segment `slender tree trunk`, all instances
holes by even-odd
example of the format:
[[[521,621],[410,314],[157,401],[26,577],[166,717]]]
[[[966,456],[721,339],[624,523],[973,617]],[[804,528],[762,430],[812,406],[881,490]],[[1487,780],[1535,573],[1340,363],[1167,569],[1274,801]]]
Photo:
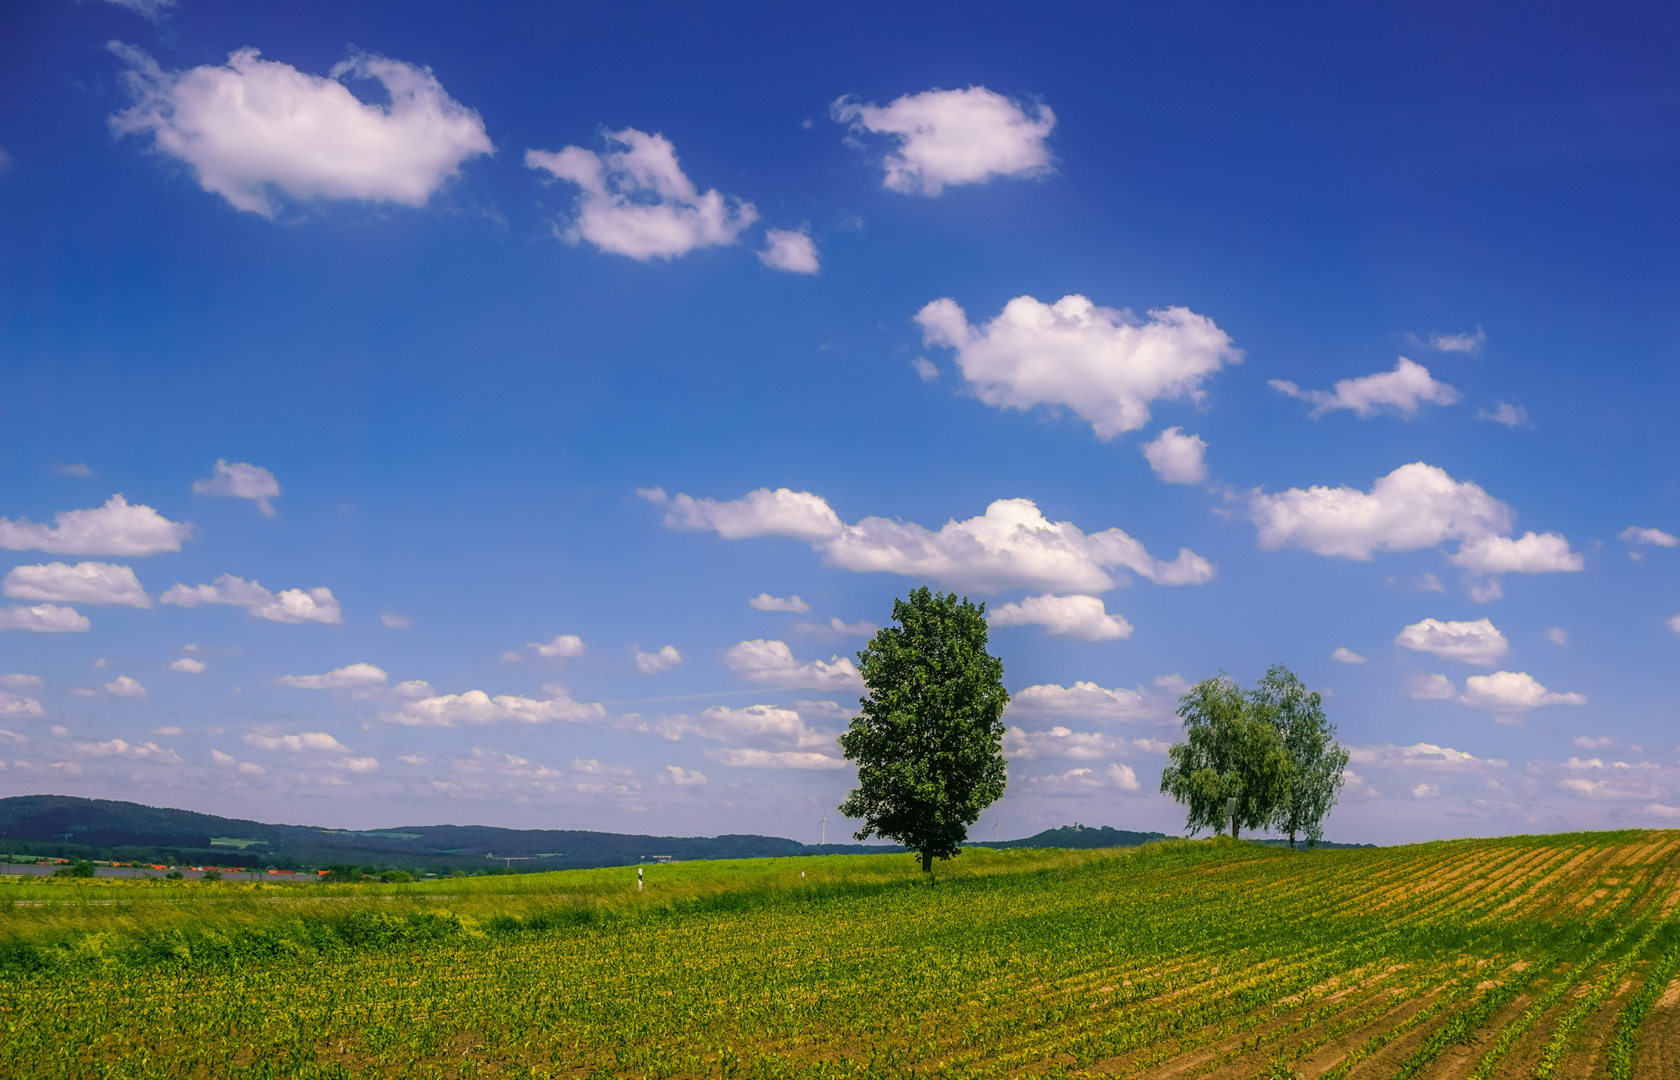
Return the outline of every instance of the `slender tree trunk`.
[[[931,873],[932,856],[931,852],[925,851],[921,853],[922,861],[922,869],[923,873]]]
[[[1236,817],[1233,815],[1231,822],[1231,836],[1233,840],[1236,840],[1238,836],[1238,825]]]
[[[1289,844],[1291,850],[1296,850],[1295,834],[1292,830],[1289,834]]]

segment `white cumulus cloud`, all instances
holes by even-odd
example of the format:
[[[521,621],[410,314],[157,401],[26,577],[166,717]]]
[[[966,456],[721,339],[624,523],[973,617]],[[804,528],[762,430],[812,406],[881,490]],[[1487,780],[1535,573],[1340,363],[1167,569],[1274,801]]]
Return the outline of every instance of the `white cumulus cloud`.
[[[0,690],[0,717],[9,718],[37,718],[45,715],[45,710],[37,699],[32,698]]]
[[[635,660],[638,670],[644,674],[656,674],[679,666],[683,661],[679,651],[673,646],[667,645],[652,653],[639,651],[639,647],[635,652]]]
[[[1085,595],[1044,595],[1028,597],[1017,603],[1009,603],[988,611],[988,622],[994,626],[1043,625],[1048,636],[1065,637],[1091,642],[1116,640],[1130,637],[1134,627],[1122,617],[1107,613],[1102,598]]]
[[[377,666],[359,661],[321,675],[285,675],[278,678],[280,683],[289,687],[318,690],[341,690],[356,691],[384,687],[388,682],[387,672]]]
[[[406,703],[397,711],[384,715],[387,721],[409,726],[431,726],[442,727],[475,726],[506,722],[532,724],[555,722],[581,722],[605,718],[605,710],[598,704],[576,702],[564,693],[555,693],[546,700],[513,695],[490,696],[483,691],[472,690],[465,693],[434,696]]]
[[[1105,591],[1125,582],[1125,576],[1109,573],[1114,568],[1125,567],[1158,584],[1202,584],[1214,577],[1214,566],[1185,547],[1172,562],[1153,559],[1141,543],[1118,528],[1087,536],[1070,522],[1050,523],[1029,499],[996,500],[980,518],[949,522],[936,533],[914,524],[873,517],[847,527],[819,495],[785,489],[758,489],[742,499],[722,502],[679,495],[668,503],[667,528],[715,530],[727,539],[776,535],[805,540],[821,553],[827,565],[860,572],[889,572],[932,579],[950,587],[991,593],[1017,587],[1090,594]]]
[[[1680,537],[1659,529],[1630,526],[1619,534],[1618,538],[1636,545],[1649,545],[1672,548],[1680,545]]]
[[[1444,674],[1435,673],[1417,676],[1412,682],[1408,695],[1415,700],[1449,700],[1458,696],[1457,686]]]
[[[103,688],[107,694],[118,697],[133,698],[143,698],[147,696],[147,692],[144,686],[136,680],[125,675],[105,684]]]
[[[862,689],[861,677],[851,659],[835,655],[828,661],[814,660],[807,662],[796,661],[788,645],[778,640],[755,639],[740,642],[726,651],[726,663],[737,676],[752,682],[775,686],[832,689]]]
[[[194,528],[189,524],[170,522],[148,505],[129,505],[122,494],[115,494],[102,507],[56,513],[52,527],[22,519],[0,518],[0,547],[16,550],[38,549],[46,553],[133,556],[179,551],[183,541],[191,537]]]
[[[767,247],[758,255],[762,263],[774,269],[786,272],[805,274],[818,274],[820,267],[815,244],[805,229],[795,230],[768,229],[766,233]]]
[[[742,231],[758,219],[756,208],[750,203],[723,196],[715,189],[701,193],[680,167],[673,144],[663,136],[630,128],[603,134],[611,149],[601,155],[573,145],[556,152],[528,150],[524,164],[578,186],[574,218],[563,234],[568,243],[587,241],[601,250],[641,260],[673,258],[702,247],[734,244]]]
[[[720,747],[705,749],[704,754],[708,759],[730,767],[783,769],[828,770],[844,768],[846,763],[841,757],[814,751],[776,751],[745,747]]]
[[[786,598],[774,597],[767,593],[762,593],[748,601],[750,606],[760,611],[779,611],[799,613],[809,612],[811,606],[796,595]]]
[[[161,603],[189,607],[205,604],[223,604],[241,607],[255,617],[286,623],[316,622],[330,624],[342,623],[340,606],[328,588],[290,589],[274,594],[254,581],[246,581],[230,574],[222,574],[213,583],[189,586],[177,583],[159,598]]]
[[[1197,435],[1184,435],[1180,426],[1164,429],[1157,438],[1143,445],[1141,449],[1152,469],[1165,483],[1198,484],[1207,478],[1208,470],[1205,461],[1205,454],[1208,444]]]
[[[1477,665],[1491,666],[1509,651],[1508,639],[1486,618],[1473,621],[1443,621],[1427,617],[1420,622],[1406,626],[1395,639],[1396,644],[1408,649],[1429,653],[1444,659],[1454,659]]]
[[[1363,377],[1339,380],[1332,391],[1302,390],[1294,382],[1271,379],[1268,385],[1289,396],[1312,403],[1316,406],[1309,415],[1314,419],[1333,411],[1350,410],[1363,419],[1388,409],[1407,419],[1416,417],[1423,403],[1450,405],[1460,400],[1461,395],[1453,387],[1435,380],[1424,366],[1402,357],[1394,370]]]
[[[885,156],[883,186],[891,191],[938,196],[946,186],[985,182],[995,177],[1029,177],[1050,171],[1051,156],[1045,142],[1056,122],[1050,107],[1040,104],[1025,106],[979,85],[962,90],[935,89],[903,96],[884,106],[860,103],[844,96],[831,105],[832,118],[849,126],[855,135],[884,135],[896,140],[896,148]]]
[[[0,675],[0,688],[11,689],[37,689],[45,686],[46,682],[43,678],[33,675],[17,673],[13,674]]]
[[[94,743],[72,743],[70,749],[79,756],[101,758],[112,757],[172,764],[179,764],[182,760],[175,751],[160,747],[154,742],[132,744],[120,738]]]
[[[152,604],[131,568],[107,563],[85,562],[74,565],[55,562],[49,564],[17,566],[7,573],[3,585],[4,595],[17,599],[105,605],[120,605],[147,608]]]
[[[583,654],[585,647],[579,635],[560,634],[547,643],[528,643],[527,646],[543,658],[558,659],[575,658]]]
[[[642,489],[637,493],[652,502],[667,506],[664,523],[669,529],[715,531],[725,539],[739,539],[771,535],[791,537],[816,544],[833,539],[843,531],[843,524],[824,499],[810,492],[795,492],[787,488],[776,489],[760,488],[739,499],[721,502],[709,498],[695,499],[682,493],[669,500],[661,489]]]
[[[201,674],[208,668],[206,663],[191,657],[185,657],[172,662],[169,666],[172,670],[184,673]]]
[[[35,632],[77,632],[90,630],[91,622],[72,608],[48,603],[34,606],[15,606],[8,608],[0,608],[0,630],[21,630]]]
[[[129,65],[123,76],[134,105],[110,119],[118,134],[150,134],[158,151],[188,163],[204,190],[220,195],[236,208],[272,218],[276,210],[272,188],[300,200],[323,198],[422,205],[471,158],[494,152],[478,113],[451,99],[429,69],[377,56],[360,55],[336,65],[325,78],[261,57],[249,47],[230,54],[226,65],[206,65],[180,72],[166,71],[140,49],[112,42],[111,49]],[[343,83],[345,76],[379,81],[390,99],[387,103],[362,103]]]
[[[1006,756],[1011,759],[1030,760],[1049,758],[1060,758],[1078,760],[1100,760],[1121,748],[1123,741],[1100,733],[1078,733],[1067,727],[1058,725],[1044,731],[1029,732],[1013,725],[1006,730],[1003,745]]]
[[[1586,697],[1578,693],[1558,693],[1549,691],[1528,673],[1502,671],[1486,676],[1472,676],[1466,679],[1465,691],[1459,699],[1465,704],[1475,708],[1496,712],[1519,712],[1538,707],[1557,705],[1583,705],[1587,703]]]
[[[1207,318],[1180,306],[1150,311],[1148,322],[1139,322],[1129,312],[1101,307],[1078,294],[1066,296],[1052,305],[1025,295],[1010,300],[997,317],[982,326],[972,326],[956,301],[945,297],[925,305],[916,316],[926,344],[951,347],[972,394],[995,408],[1028,410],[1037,405],[1067,408],[1086,421],[1103,441],[1144,426],[1150,418],[1149,404],[1157,399],[1203,401],[1202,382],[1227,363],[1240,362],[1241,356],[1228,335]]]
[[[1506,768],[1508,763],[1501,759],[1488,759],[1451,748],[1422,742],[1410,746],[1382,745],[1349,747],[1350,763],[1365,768],[1390,770],[1399,769],[1426,769],[1435,771],[1476,772]]]
[[[1376,481],[1369,493],[1348,487],[1292,488],[1276,494],[1252,493],[1249,499],[1250,515],[1257,527],[1261,548],[1301,547],[1322,555],[1368,561],[1376,551],[1410,551],[1457,539],[1461,546],[1448,560],[1472,574],[1471,595],[1481,601],[1501,596],[1498,577],[1506,573],[1542,573],[1581,570],[1584,561],[1560,534],[1530,532],[1519,538],[1508,537],[1514,517],[1509,507],[1470,481],[1459,482],[1437,467],[1418,462],[1402,466]]]
[[[264,516],[274,516],[276,511],[270,500],[279,497],[281,492],[278,482],[268,469],[244,463],[230,463],[218,458],[210,478],[195,481],[192,486],[194,492],[207,495],[237,497],[255,501]]]
[[[1122,688],[1105,688],[1094,682],[1076,681],[1070,688],[1055,684],[1043,684],[1030,686],[1012,695],[1007,711],[1012,715],[1057,716],[1107,722],[1160,719],[1166,711],[1153,699],[1141,691]]]
[[[1479,407],[1477,413],[1477,419],[1494,422],[1514,429],[1528,424],[1529,418],[1527,410],[1520,404],[1501,400],[1495,403],[1495,408],[1491,410]]]
[[[1570,550],[1568,539],[1557,533],[1537,534],[1531,531],[1518,538],[1503,536],[1486,536],[1465,542],[1449,561],[1474,573],[1491,577],[1506,573],[1522,573],[1531,574],[1581,571],[1584,566],[1583,556]]]
[[[175,8],[177,0],[107,0],[112,4],[129,10],[153,22],[158,22]]]
[[[1333,661],[1349,664],[1363,664],[1367,662],[1366,658],[1345,647],[1339,647],[1330,655]]]

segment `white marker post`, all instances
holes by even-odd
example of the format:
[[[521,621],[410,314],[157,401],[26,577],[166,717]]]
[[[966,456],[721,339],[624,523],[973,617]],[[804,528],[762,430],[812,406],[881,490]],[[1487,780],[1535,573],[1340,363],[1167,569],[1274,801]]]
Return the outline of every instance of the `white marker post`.
[[[637,887],[639,893],[643,891],[643,869],[638,866],[637,877]]]

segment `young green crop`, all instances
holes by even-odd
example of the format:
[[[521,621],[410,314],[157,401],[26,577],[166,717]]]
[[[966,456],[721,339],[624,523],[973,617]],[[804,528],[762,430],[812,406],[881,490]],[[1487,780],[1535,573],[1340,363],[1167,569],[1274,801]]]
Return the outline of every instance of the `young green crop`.
[[[1577,1074],[1575,1030],[1644,1016],[1616,996],[1624,982],[1667,981],[1677,961],[1668,919],[1680,834],[1626,833],[1441,843],[1389,849],[1295,853],[1233,842],[1175,842],[1113,852],[968,852],[924,881],[908,855],[695,863],[646,868],[647,891],[636,893],[633,868],[389,885],[260,887],[235,883],[31,884],[25,903],[0,910],[0,1076],[617,1076],[872,1077],[926,1073],[978,1077],[1044,1072],[1142,1076],[1217,1070],[1242,1075],[1416,1075],[1450,1045],[1486,1046],[1481,1072],[1496,1073],[1519,1043],[1556,1076]],[[1532,1003],[1508,1036],[1495,1027],[1521,994]],[[1628,1033],[1614,1043],[1630,1076],[1638,1043]],[[1646,1010],[1662,987],[1654,982],[1633,993]]]

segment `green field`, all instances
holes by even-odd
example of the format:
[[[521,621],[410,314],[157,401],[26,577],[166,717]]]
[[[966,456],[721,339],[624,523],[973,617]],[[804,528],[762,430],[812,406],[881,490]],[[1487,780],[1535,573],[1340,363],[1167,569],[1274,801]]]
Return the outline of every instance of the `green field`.
[[[1633,1077],[1673,1075],[1680,1051],[1677,914],[1680,832],[1627,832],[1448,842],[1384,849],[1296,852],[1228,842],[1166,842],[1135,849],[1066,852],[969,850],[924,881],[910,856],[846,856],[652,866],[639,896],[633,868],[365,886],[42,880],[0,883],[0,1074],[11,1076],[717,1076],[1088,1075],[1166,1077]]]

